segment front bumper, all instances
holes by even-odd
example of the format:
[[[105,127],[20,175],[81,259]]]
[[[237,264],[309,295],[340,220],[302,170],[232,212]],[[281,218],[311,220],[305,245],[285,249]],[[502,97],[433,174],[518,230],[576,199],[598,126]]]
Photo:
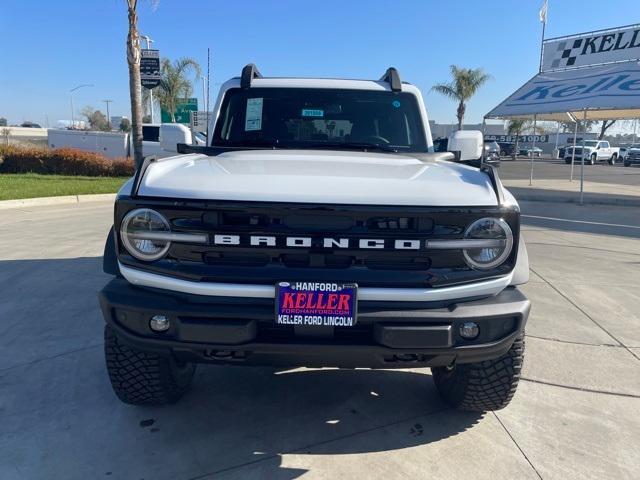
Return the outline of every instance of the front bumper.
[[[510,348],[515,338],[523,331],[530,309],[530,302],[518,289],[510,287],[493,297],[454,304],[427,304],[388,302],[359,302],[358,324],[353,327],[300,327],[275,325],[273,299],[220,297],[215,298],[135,287],[122,278],[115,278],[98,294],[104,318],[122,342],[140,349],[175,356],[189,362],[288,366],[396,368],[436,366],[482,361],[500,356]],[[168,315],[172,326],[165,333],[154,333],[149,327],[149,319],[156,314]],[[459,326],[466,321],[475,321],[480,327],[480,334],[475,340],[465,340],[459,334]]]

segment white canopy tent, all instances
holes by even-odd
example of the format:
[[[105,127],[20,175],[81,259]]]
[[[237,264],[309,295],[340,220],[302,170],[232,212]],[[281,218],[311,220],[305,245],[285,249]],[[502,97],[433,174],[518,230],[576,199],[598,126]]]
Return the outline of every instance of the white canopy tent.
[[[530,118],[534,113],[539,120],[564,121],[581,118],[586,109],[588,120],[617,119],[627,119],[640,117],[640,63],[633,61],[600,66],[594,66],[571,70],[539,73],[487,114],[485,118],[492,119]]]
[[[484,119],[534,119],[534,121],[558,121],[632,119],[640,118],[640,61],[627,61],[612,64],[586,67],[575,69],[539,73],[487,114]],[[584,160],[582,162],[580,199],[582,204],[583,193]]]

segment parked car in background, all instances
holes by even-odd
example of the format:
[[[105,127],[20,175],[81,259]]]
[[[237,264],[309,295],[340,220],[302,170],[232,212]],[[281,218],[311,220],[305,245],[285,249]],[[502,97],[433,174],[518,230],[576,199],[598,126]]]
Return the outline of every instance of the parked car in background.
[[[437,152],[446,152],[448,147],[448,138],[446,137],[441,137],[433,140],[434,147],[434,151]]]
[[[541,157],[542,153],[542,149],[541,149],[537,147],[520,147],[518,153],[520,155],[529,157],[533,156],[537,157]]]
[[[484,140],[484,146],[486,155],[487,154],[496,154],[499,158],[501,149],[499,145],[496,141],[492,140]]]
[[[556,158],[563,159],[565,158],[565,153],[567,148],[571,147],[573,145],[568,144],[558,148],[558,157]]]
[[[626,150],[623,161],[623,165],[626,167],[636,164],[640,164],[640,145],[635,145],[631,147]]]
[[[619,153],[618,158],[623,161],[624,161],[626,157],[629,150],[635,148],[640,148],[640,144],[633,144],[629,145],[623,145],[619,147]]]
[[[38,124],[33,122],[26,121],[21,124],[20,127],[27,128],[42,128],[41,125]]]
[[[593,165],[597,162],[602,161],[606,161],[611,165],[615,164],[619,156],[619,147],[611,147],[608,141],[600,140],[585,140],[582,144],[575,147],[570,147],[565,150],[565,163],[570,165],[573,152],[575,148],[575,153],[574,157],[576,162],[581,162],[584,156],[584,162]]]
[[[498,167],[500,164],[500,148],[499,144],[495,141],[491,140],[484,140],[484,162],[491,165]]]
[[[515,145],[513,143],[505,142],[498,142],[498,144],[500,148],[500,156],[512,156],[514,152]]]

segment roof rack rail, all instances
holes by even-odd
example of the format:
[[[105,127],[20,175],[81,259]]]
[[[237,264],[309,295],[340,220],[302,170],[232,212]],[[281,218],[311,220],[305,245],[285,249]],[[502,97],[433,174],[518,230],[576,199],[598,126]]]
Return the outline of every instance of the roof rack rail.
[[[380,82],[381,81],[389,83],[392,91],[402,91],[402,85],[398,71],[393,67],[389,67],[386,71],[384,75],[380,78]]]
[[[242,70],[241,77],[241,87],[244,89],[250,88],[253,79],[258,78],[262,78],[262,76],[258,70],[255,64],[251,63],[246,65]]]

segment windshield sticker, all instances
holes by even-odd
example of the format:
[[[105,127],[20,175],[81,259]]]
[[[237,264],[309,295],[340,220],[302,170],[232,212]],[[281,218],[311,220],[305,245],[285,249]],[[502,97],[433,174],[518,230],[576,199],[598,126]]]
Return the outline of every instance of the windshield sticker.
[[[324,117],[324,110],[320,109],[302,109],[302,116],[305,117]]]
[[[401,106],[401,102],[399,100],[395,100],[392,102],[392,106],[396,108],[399,108]]]
[[[256,131],[262,129],[262,120],[263,98],[251,98],[247,100],[246,114],[245,121],[245,131]]]

